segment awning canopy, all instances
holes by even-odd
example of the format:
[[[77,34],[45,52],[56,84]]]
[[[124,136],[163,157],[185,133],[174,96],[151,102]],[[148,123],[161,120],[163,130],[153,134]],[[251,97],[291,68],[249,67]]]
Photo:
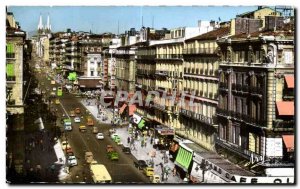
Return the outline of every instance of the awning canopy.
[[[285,80],[288,88],[294,88],[294,76],[292,75],[285,75]]]
[[[293,152],[294,150],[294,135],[282,135],[282,138],[287,149],[287,152]]]
[[[145,126],[145,120],[143,119],[142,118],[139,124],[138,123],[138,128],[141,129]]]
[[[96,87],[99,83],[100,79],[80,79],[79,77],[78,82],[78,84],[81,86],[79,87],[84,86],[87,88],[98,88]]]
[[[133,114],[133,115],[132,119],[135,124],[139,124],[140,120],[141,122],[142,117],[137,114]]]
[[[124,105],[120,108],[119,113],[122,114],[127,106],[127,104],[122,104]]]
[[[129,105],[129,116],[132,116],[134,113],[136,109],[136,105]]]
[[[276,101],[276,106],[278,111],[278,115],[285,116],[293,116],[294,114],[294,101],[278,101],[277,103]]]
[[[183,169],[187,172],[193,157],[193,153],[187,150],[182,147],[180,147],[178,153],[176,157],[175,164],[182,168]]]

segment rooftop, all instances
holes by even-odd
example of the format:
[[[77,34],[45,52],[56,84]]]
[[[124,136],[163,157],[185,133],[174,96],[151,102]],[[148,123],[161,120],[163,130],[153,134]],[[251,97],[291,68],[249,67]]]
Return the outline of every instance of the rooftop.
[[[208,32],[192,38],[185,40],[186,42],[196,40],[214,40],[218,38],[218,37],[222,37],[229,34],[230,32],[230,28],[228,27],[224,27],[222,28],[221,28]]]

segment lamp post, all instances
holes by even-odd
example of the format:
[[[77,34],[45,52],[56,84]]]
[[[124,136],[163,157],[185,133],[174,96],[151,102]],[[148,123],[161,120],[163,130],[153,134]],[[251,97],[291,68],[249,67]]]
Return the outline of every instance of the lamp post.
[[[207,171],[211,169],[207,164],[206,164],[204,159],[202,159],[202,161],[200,165],[200,167],[202,170],[202,183],[204,183],[204,176],[206,172]]]

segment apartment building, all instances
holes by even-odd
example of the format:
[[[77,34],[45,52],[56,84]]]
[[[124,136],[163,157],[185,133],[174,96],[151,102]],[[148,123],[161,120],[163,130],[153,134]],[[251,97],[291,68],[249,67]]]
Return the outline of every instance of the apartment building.
[[[185,95],[186,104],[180,107],[180,120],[183,129],[178,132],[179,135],[191,140],[209,150],[214,150],[215,136],[217,133],[217,126],[218,126],[215,114],[218,103],[218,85],[219,75],[218,70],[219,68],[218,61],[220,57],[218,53],[219,49],[215,39],[225,36],[229,34],[229,27],[225,27],[223,28],[219,28],[201,35],[185,40],[185,47],[183,50],[184,61],[183,66],[184,71],[183,88],[186,94]],[[190,100],[193,101],[194,106],[189,106]]]
[[[20,29],[19,24],[15,21],[13,13],[7,11],[6,18],[6,110],[9,122],[7,123],[9,128],[13,130],[24,130],[24,102],[23,75],[24,59],[25,61],[24,50],[24,46],[26,37],[26,33]]]
[[[135,45],[130,45],[126,46],[121,46],[117,48],[116,57],[116,68],[115,66],[116,72],[116,86],[117,90],[123,90],[128,92],[129,93],[134,93],[135,91],[135,75],[136,65],[135,56],[135,52],[137,48]]]
[[[241,33],[224,38],[219,39],[217,42],[221,50],[221,60],[219,64],[220,69],[219,76],[219,103],[217,111],[219,126],[219,134],[216,141],[217,151],[227,157],[236,156],[232,159],[235,163],[244,162],[241,160],[251,161],[246,165],[252,166],[259,163],[256,167],[270,168],[290,166],[293,161],[293,149],[294,145],[293,134],[295,124],[294,118],[294,38],[293,23],[289,23],[284,26],[285,30],[268,30],[268,24],[263,31],[258,31],[250,33]],[[278,25],[282,25],[283,20],[273,16],[273,22],[279,22]]]

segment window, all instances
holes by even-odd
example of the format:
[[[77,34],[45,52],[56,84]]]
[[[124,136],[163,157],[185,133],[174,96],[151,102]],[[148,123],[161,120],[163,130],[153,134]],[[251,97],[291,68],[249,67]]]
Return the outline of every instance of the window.
[[[285,50],[284,53],[284,63],[287,64],[293,64],[294,59],[293,61],[294,58],[293,57],[293,51],[291,50]]]
[[[91,76],[94,76],[94,71],[90,71]]]

